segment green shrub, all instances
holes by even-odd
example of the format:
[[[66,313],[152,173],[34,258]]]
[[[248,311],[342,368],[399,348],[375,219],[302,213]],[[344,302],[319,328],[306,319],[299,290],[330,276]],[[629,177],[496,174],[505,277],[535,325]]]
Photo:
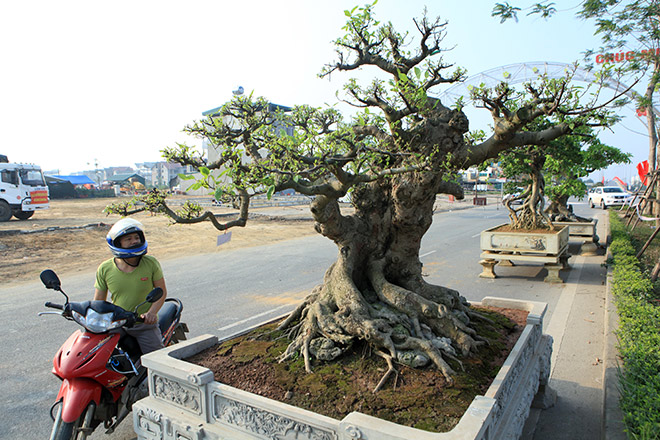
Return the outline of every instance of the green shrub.
[[[610,247],[613,258],[609,261],[613,266],[612,290],[620,319],[617,335],[619,339],[619,352],[623,360],[623,365],[620,371],[621,408],[629,437],[635,439],[660,439],[660,309],[650,301],[654,294],[654,285],[641,269],[639,261],[635,257],[636,252],[629,235],[615,212],[610,217],[612,240]]]

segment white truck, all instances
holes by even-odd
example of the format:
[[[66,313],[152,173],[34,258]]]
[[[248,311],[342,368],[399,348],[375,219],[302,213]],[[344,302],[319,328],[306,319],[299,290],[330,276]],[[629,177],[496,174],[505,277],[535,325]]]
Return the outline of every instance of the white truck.
[[[8,221],[13,216],[20,220],[25,220],[31,217],[36,210],[49,208],[49,192],[41,169],[38,165],[12,163],[0,161],[0,222]],[[0,156],[5,159],[6,156]]]

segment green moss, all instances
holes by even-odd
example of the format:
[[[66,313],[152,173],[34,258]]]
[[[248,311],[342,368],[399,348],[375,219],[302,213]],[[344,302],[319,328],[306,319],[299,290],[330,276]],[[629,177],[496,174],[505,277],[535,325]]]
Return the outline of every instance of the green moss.
[[[465,372],[458,364],[454,365],[456,373],[454,386],[448,386],[443,376],[435,368],[417,369],[397,365],[398,375],[389,379],[385,387],[375,394],[372,391],[388,368],[382,358],[372,354],[363,342],[356,342],[346,354],[332,362],[313,361],[313,373],[309,374],[305,371],[302,357],[283,363],[276,361],[289,342],[273,325],[243,336],[221,346],[218,352],[233,364],[224,364],[224,369],[231,369],[242,383],[254,371],[259,371],[258,376],[268,375],[268,382],[277,389],[266,396],[275,399],[284,399],[286,403],[313,411],[337,419],[342,419],[351,412],[358,411],[396,423],[434,432],[446,432],[454,427],[476,395],[484,394],[500,367],[500,363],[507,356],[502,354],[506,337],[516,325],[509,320],[495,312],[478,310],[495,324],[479,323],[476,327],[480,335],[485,335],[492,342],[480,348],[476,355],[461,359]],[[239,386],[224,379],[221,371],[214,371],[216,379],[233,386]],[[256,388],[263,388],[260,383]]]
[[[238,339],[231,339],[233,340],[226,341],[221,344],[217,350],[217,354],[222,356],[228,353],[232,348],[232,347],[240,342]]]
[[[268,349],[272,346],[272,342],[266,341],[251,341],[248,343],[244,343],[238,344],[233,347],[232,354],[235,361],[241,363],[249,362],[260,357],[264,356],[268,353]]]

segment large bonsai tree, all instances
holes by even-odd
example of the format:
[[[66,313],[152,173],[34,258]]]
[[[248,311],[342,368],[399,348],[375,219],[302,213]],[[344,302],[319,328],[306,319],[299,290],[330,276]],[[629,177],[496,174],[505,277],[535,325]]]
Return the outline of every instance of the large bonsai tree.
[[[186,144],[164,150],[167,159],[199,168],[202,178],[196,186],[207,186],[219,197],[235,197],[240,203],[240,214],[228,222],[191,204],[176,213],[159,192],[143,199],[142,209],[161,211],[183,224],[210,220],[218,230],[246,225],[250,201],[255,195],[290,189],[314,197],[310,207],[318,232],[336,243],[339,250],[336,262],[327,270],[324,279],[281,325],[290,328],[292,341],[281,360],[301,354],[309,371],[314,359],[333,360],[359,339],[367,342],[390,365],[377,389],[394,370],[394,360],[411,359],[416,366],[431,361],[451,383],[453,370],[448,362],[459,354],[470,355],[483,341],[470,324],[477,317],[457,291],[425,282],[419,255],[422,238],[432,222],[435,197],[440,193],[464,196],[454,172],[497,156],[502,150],[523,145],[544,145],[584,124],[607,124],[606,112],[582,107],[577,93],[571,93],[568,81],[542,81],[520,93],[503,84],[495,90],[480,89],[476,97],[493,114],[493,133],[477,142],[468,133],[468,120],[460,108],[449,108],[429,94],[436,86],[462,80],[464,72],[444,62],[442,44],[446,23],[424,17],[413,22],[419,34],[415,44],[388,24],[379,24],[374,17],[372,5],[347,11],[346,35],[335,41],[338,60],[324,69],[322,76],[369,67],[376,70],[378,78],[365,87],[351,79],[345,86],[345,100],[362,109],[347,121],[337,110],[299,106],[289,113],[268,112],[268,102],[263,98],[236,97],[214,114],[185,128],[192,135],[208,139],[220,152],[217,160],[210,162]],[[557,123],[538,130],[526,129],[538,117],[562,114]],[[350,192],[354,211],[350,214],[342,212],[338,201]],[[111,211],[130,214],[130,206],[114,206]]]

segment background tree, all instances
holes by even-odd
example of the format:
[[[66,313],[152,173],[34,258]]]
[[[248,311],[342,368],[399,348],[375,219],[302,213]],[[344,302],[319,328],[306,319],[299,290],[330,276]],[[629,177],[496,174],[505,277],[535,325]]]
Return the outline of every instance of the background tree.
[[[228,223],[195,205],[188,205],[183,212],[170,209],[161,193],[152,193],[139,209],[158,210],[183,223],[210,221],[220,230],[246,224],[250,199],[256,195],[289,189],[314,197],[310,207],[317,231],[335,242],[339,250],[336,262],[327,270],[324,279],[281,325],[289,329],[292,341],[281,360],[301,354],[309,371],[314,359],[335,359],[357,340],[365,341],[390,365],[377,389],[394,370],[394,360],[412,359],[417,366],[431,361],[451,383],[453,370],[449,363],[457,354],[470,355],[483,341],[470,324],[476,316],[456,290],[429,284],[423,278],[419,253],[421,241],[432,222],[434,201],[440,192],[462,198],[462,190],[455,178],[455,172],[497,156],[502,150],[523,145],[544,145],[584,124],[606,124],[610,121],[604,109],[585,109],[579,102],[586,92],[572,91],[568,81],[542,81],[517,92],[504,84],[495,90],[481,89],[474,94],[489,110],[493,118],[493,133],[486,139],[473,142],[468,134],[468,120],[460,108],[449,108],[428,94],[434,87],[463,79],[464,71],[444,62],[442,44],[446,23],[424,17],[413,21],[418,34],[416,42],[396,31],[390,23],[382,24],[375,19],[372,4],[346,12],[345,35],[335,41],[337,61],[324,69],[322,75],[365,68],[376,70],[376,79],[364,87],[352,78],[345,86],[345,100],[361,110],[347,121],[334,109],[319,109],[301,105],[288,114],[267,112],[267,99],[237,96],[214,115],[185,128],[192,135],[208,139],[221,152],[217,161],[210,163],[186,144],[164,150],[166,159],[197,167],[204,177],[195,185],[206,186],[218,196],[227,194],[240,200],[240,214]],[[524,129],[535,119],[560,114],[556,124],[536,131]],[[350,191],[354,212],[342,212],[338,201]],[[127,214],[135,208],[127,205],[110,207],[110,211]],[[281,132],[285,125],[290,134]]]
[[[586,177],[589,173],[615,163],[629,162],[629,154],[622,152],[618,149],[601,143],[591,126],[578,127],[571,135],[563,136],[552,141],[546,146],[541,147],[532,145],[519,147],[500,153],[499,158],[504,176],[514,181],[508,186],[513,188],[524,187],[523,191],[508,199],[504,203],[508,210],[512,228],[517,229],[532,229],[552,227],[552,221],[587,221],[576,216],[566,205],[570,196],[583,198],[587,188],[580,178]],[[547,119],[533,124],[538,128],[552,124]],[[544,196],[548,196],[550,203],[546,209]],[[523,201],[518,206],[517,201]]]
[[[653,105],[660,80],[660,0],[586,0],[581,2],[577,16],[586,20],[595,19],[595,35],[601,36],[602,48],[585,48],[585,58],[603,67],[615,67],[621,75],[628,76],[635,83],[639,81],[645,85],[644,94],[636,94],[636,106],[645,115],[649,142],[649,163],[652,170],[660,169],[660,157],[658,153],[658,139],[657,116]],[[498,17],[503,21],[516,18],[521,8],[506,3],[496,3],[492,15]],[[542,2],[529,7],[527,15],[540,14],[546,19],[555,13],[554,3]],[[660,204],[656,203],[654,209],[656,217],[660,217]]]
[[[561,154],[548,157],[545,164],[544,173],[549,182],[546,188],[546,194],[550,202],[545,212],[552,221],[591,221],[575,215],[572,210],[568,208],[568,201],[570,197],[584,198],[587,188],[582,179],[586,177],[593,172],[616,163],[630,163],[631,153],[623,153],[620,149],[604,144],[591,133],[585,133],[581,136],[566,136],[553,141],[560,144],[557,150]]]
[[[587,51],[587,57],[594,57],[597,63],[614,64],[623,72],[637,78],[644,78],[646,83],[644,95],[639,95],[637,99],[637,107],[645,110],[649,140],[649,163],[658,170],[658,137],[653,102],[660,78],[660,1],[656,0],[632,1],[588,0],[583,3],[578,16],[584,19],[595,19],[596,30],[595,34],[600,35],[603,46],[597,51]],[[597,56],[602,55],[602,61]]]

